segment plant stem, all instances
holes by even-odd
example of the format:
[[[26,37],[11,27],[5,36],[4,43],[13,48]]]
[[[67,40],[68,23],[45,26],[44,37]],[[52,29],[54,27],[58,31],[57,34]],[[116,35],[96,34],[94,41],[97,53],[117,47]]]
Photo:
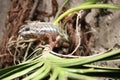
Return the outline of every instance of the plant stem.
[[[59,15],[63,8],[70,0],[65,0],[62,5],[59,9],[55,17],[55,21],[56,19]]]
[[[116,9],[120,9],[120,6],[116,6],[108,4],[92,4],[90,5],[85,5],[77,7],[70,9],[64,13],[59,16],[54,22],[54,23],[52,24],[57,25],[60,20],[61,20],[66,16],[72,13],[80,10],[92,9],[95,8],[93,9],[102,8]]]

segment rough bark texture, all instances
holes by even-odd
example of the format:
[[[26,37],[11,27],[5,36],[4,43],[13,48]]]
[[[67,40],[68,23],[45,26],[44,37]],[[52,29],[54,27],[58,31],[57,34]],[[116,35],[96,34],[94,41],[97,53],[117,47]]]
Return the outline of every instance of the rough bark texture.
[[[7,17],[7,13],[10,7],[10,3],[11,4],[9,0],[3,0],[5,1],[1,0],[0,1],[0,45],[1,47],[0,46],[0,50],[2,50],[3,47],[1,45],[2,44],[3,40],[6,40],[4,39],[3,38],[4,34],[5,36],[4,32],[6,31],[5,26],[6,19]],[[6,67],[12,64],[11,62],[13,61],[10,55],[2,52],[3,51],[0,51],[0,68]]]

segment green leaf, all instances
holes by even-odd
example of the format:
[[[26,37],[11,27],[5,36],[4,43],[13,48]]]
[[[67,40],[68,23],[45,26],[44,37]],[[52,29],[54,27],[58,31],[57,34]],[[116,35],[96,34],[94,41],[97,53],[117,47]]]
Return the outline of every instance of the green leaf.
[[[42,67],[38,69],[33,73],[22,80],[30,80],[35,77],[38,76],[40,75],[38,74],[42,74],[46,68],[47,67],[43,66]]]
[[[49,80],[57,80],[57,78],[59,74],[59,71],[61,70],[58,70],[59,68],[54,67],[52,71],[53,71],[53,75],[52,73]]]
[[[3,75],[3,77],[2,77],[3,78],[2,80],[10,80],[18,77],[21,76],[39,67],[44,63],[39,63],[34,65],[29,65],[29,64],[10,71],[4,75]],[[5,77],[4,79],[3,77]]]
[[[98,80],[94,78],[96,77],[92,77],[84,75],[73,73],[69,72],[67,73],[68,77],[76,79],[85,80]]]
[[[7,77],[14,74],[15,73],[28,68],[29,67],[35,65],[33,63],[31,64],[23,64],[17,65],[3,69],[0,69],[0,76],[1,74],[0,79],[1,79],[5,77]]]
[[[60,66],[65,66],[63,67],[67,66],[65,67],[69,66],[82,65],[94,62],[99,61],[106,58],[110,57],[114,55],[120,54],[120,49],[116,50],[109,52],[101,54],[99,54],[91,56],[84,58],[78,58],[66,59],[62,58],[64,59],[56,59],[58,60],[54,59],[55,58],[51,56],[53,55],[49,54],[49,58],[53,58],[49,60],[51,60],[51,63],[55,63]]]
[[[46,64],[46,68],[47,67],[45,71],[40,74],[39,72],[39,76],[34,77],[32,80],[40,80],[49,74],[51,68],[49,64],[48,67]]]

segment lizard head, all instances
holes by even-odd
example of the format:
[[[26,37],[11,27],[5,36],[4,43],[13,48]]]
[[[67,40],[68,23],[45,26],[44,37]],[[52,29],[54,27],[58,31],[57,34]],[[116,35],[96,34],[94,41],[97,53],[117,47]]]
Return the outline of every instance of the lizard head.
[[[19,35],[26,39],[35,38],[37,38],[39,35],[39,29],[35,26],[38,26],[34,23],[27,23],[29,24],[22,25],[18,33],[19,33]]]

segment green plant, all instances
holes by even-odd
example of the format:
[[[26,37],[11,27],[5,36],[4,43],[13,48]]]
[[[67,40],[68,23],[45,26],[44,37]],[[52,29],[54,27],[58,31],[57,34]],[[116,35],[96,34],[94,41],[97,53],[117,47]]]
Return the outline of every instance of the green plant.
[[[0,79],[5,80],[9,80],[14,79],[21,76],[23,80],[31,80],[29,79],[36,80],[40,80],[44,78],[44,79],[55,80],[65,80],[69,78],[70,79],[77,79],[92,80],[96,80],[97,74],[99,74],[104,75],[102,74],[108,75],[107,77],[112,77],[108,74],[116,73],[120,73],[120,68],[115,68],[105,67],[97,66],[90,63],[101,61],[120,60],[118,59],[120,58],[115,56],[120,54],[120,49],[116,50],[101,54],[94,55],[86,57],[82,57],[76,56],[75,57],[68,55],[64,55],[60,56],[56,53],[53,52],[49,47],[46,47],[40,55],[41,56],[31,58],[31,56],[28,57],[27,60],[22,63],[19,64],[8,68],[2,69],[0,71]],[[57,18],[55,19],[54,24],[57,25],[59,21],[69,14],[80,10],[90,9],[97,8],[107,8],[116,9],[120,9],[120,6],[116,6],[107,4],[95,4],[95,3],[103,0],[85,0],[87,1],[83,3],[78,6],[67,11],[61,15]],[[32,53],[35,54],[42,50],[43,49],[39,48]],[[63,57],[66,56],[70,58]],[[56,54],[58,55],[56,57],[55,53]],[[113,79],[115,77],[113,76],[112,76]],[[93,74],[95,75],[92,75]]]
[[[113,51],[102,54],[99,54],[87,57],[69,58],[61,58],[50,53],[54,53],[48,48],[45,48],[43,52],[41,57],[37,57],[36,59],[32,59],[28,60],[27,61],[15,66],[10,67],[5,69],[0,70],[0,79],[4,80],[8,80],[16,78],[24,75],[28,73],[30,75],[26,75],[23,79],[24,80],[31,80],[29,79],[36,80],[40,80],[48,76],[50,77],[49,80],[63,80],[68,78],[79,79],[92,80],[96,79],[93,77],[97,76],[97,73],[103,74],[118,73],[120,72],[120,69],[118,68],[103,67],[97,66],[88,63],[92,63],[98,61],[103,61],[108,59],[109,58],[109,60],[115,59],[109,57],[113,56],[116,55],[120,53],[120,49]],[[91,76],[90,75],[90,74],[96,74]],[[118,57],[117,59],[119,59]]]

